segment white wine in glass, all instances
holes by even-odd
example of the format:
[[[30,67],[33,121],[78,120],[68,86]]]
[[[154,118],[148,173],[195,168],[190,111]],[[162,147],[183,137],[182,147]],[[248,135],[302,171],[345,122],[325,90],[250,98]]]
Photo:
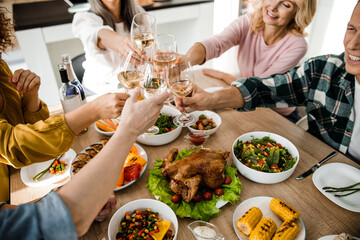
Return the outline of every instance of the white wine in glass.
[[[141,49],[147,52],[152,50],[154,43],[157,31],[156,21],[155,17],[147,13],[137,13],[133,18],[131,26],[130,35],[133,42]]]
[[[139,71],[137,70],[129,70],[127,71],[123,71],[118,74],[118,79],[119,81],[126,90],[129,90],[134,89],[138,86],[141,79],[141,75]]]
[[[153,61],[156,68],[161,70],[165,70],[166,68],[170,68],[175,64],[177,56],[177,46],[176,39],[173,35],[169,34],[158,34],[156,38],[155,44],[155,48],[153,56]]]
[[[140,34],[133,36],[133,42],[142,50],[144,50],[153,45],[154,41],[154,36],[150,33],[144,33]]]
[[[168,71],[168,77],[167,79],[170,90],[175,96],[179,97],[183,97],[190,96],[194,89],[194,79],[191,65],[188,61],[186,64],[186,70],[181,70],[179,65],[175,65],[171,67]],[[174,124],[180,127],[184,127],[192,125],[196,121],[195,117],[191,114],[184,112],[180,115],[176,116],[174,119]]]
[[[144,59],[142,58],[137,66],[134,62],[133,64],[133,57],[135,53],[132,50],[128,49],[122,60],[121,60],[117,76],[119,81],[121,85],[125,88],[126,92],[136,88],[139,84],[142,76],[141,68],[143,67],[144,63]]]

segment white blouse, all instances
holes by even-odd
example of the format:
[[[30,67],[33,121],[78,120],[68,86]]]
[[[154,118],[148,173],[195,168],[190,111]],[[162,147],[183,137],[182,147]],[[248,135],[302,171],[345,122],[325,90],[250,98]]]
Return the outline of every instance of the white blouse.
[[[80,38],[84,48],[86,60],[83,64],[85,71],[83,79],[83,86],[97,94],[101,94],[113,91],[118,88],[117,71],[121,59],[118,53],[113,51],[100,49],[97,45],[98,39],[98,32],[103,29],[113,30],[110,26],[104,25],[101,17],[91,12],[79,12],[74,15],[72,26],[72,30],[75,37]],[[123,22],[115,24],[116,32],[121,35],[129,37],[130,33],[126,30]],[[144,10],[139,6],[137,6],[137,12],[144,12]]]

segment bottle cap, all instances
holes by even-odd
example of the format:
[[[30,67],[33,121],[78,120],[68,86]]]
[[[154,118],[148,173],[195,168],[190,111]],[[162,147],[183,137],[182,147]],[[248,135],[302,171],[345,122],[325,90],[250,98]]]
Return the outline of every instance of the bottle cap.
[[[66,53],[61,55],[62,61],[62,63],[66,64],[70,62],[71,62],[70,55]]]

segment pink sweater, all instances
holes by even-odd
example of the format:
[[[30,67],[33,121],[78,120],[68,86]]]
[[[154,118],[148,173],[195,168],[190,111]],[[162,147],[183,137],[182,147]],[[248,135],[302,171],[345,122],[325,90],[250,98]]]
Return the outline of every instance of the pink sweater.
[[[206,61],[218,57],[229,49],[234,46],[239,46],[239,49],[237,59],[241,78],[247,78],[253,76],[264,78],[277,73],[282,73],[295,67],[306,53],[307,49],[307,43],[303,37],[298,37],[289,34],[275,44],[269,46],[265,43],[262,31],[257,34],[251,34],[251,22],[250,15],[247,14],[240,17],[231,23],[223,32],[201,42],[204,46],[206,50]],[[295,108],[284,108],[275,110],[279,113],[286,116],[293,112]]]

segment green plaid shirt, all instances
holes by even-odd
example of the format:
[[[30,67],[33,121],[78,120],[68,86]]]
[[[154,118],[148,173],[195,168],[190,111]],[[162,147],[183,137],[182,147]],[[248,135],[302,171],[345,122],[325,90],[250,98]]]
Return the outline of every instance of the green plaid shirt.
[[[283,74],[277,74],[265,79],[255,77],[251,77],[247,79],[239,79],[231,84],[235,86],[240,90],[245,100],[245,104],[244,108],[235,110],[242,110],[249,111],[253,110],[257,107],[267,107],[271,108],[278,107],[305,106],[309,125],[309,132],[341,152],[346,153],[349,145],[354,124],[354,114],[353,109],[355,85],[355,76],[346,72],[345,68],[344,53],[340,55],[329,55],[316,57],[310,59],[300,66]]]

